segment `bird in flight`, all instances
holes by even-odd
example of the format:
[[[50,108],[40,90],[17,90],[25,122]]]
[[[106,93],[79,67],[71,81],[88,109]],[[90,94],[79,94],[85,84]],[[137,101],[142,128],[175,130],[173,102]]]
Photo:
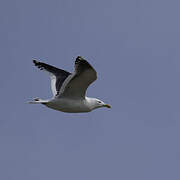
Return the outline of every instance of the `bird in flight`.
[[[85,96],[88,86],[92,83],[97,79],[97,74],[94,68],[84,59],[80,56],[78,56],[75,61],[75,65],[74,69],[75,69],[73,73],[70,73],[64,70],[55,67],[36,60],[33,60],[34,65],[38,67],[41,70],[48,72],[50,76],[51,80],[51,87],[53,95],[52,99],[47,100],[43,100],[39,98],[35,98],[34,100],[29,102],[31,104],[42,104],[48,107],[59,111],[71,113],[74,113],[89,112],[93,110],[98,108],[103,107],[111,108],[111,106],[96,98],[92,98],[88,97]]]

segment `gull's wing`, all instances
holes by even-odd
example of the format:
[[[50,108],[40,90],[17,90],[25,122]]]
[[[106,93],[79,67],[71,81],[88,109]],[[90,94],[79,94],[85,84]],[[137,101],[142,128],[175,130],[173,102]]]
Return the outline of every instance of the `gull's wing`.
[[[51,87],[53,95],[56,96],[58,95],[61,87],[66,78],[72,74],[64,70],[56,68],[56,67],[40,62],[36,60],[33,60],[33,62],[35,65],[36,66],[41,70],[43,70],[49,73],[50,74],[51,82]]]
[[[79,98],[84,98],[85,96],[86,91],[89,85],[97,79],[97,74],[93,67],[85,60],[81,57],[79,55],[76,59],[75,64],[75,69],[74,73],[68,76],[62,85],[59,93],[58,97],[64,97],[76,99]]]

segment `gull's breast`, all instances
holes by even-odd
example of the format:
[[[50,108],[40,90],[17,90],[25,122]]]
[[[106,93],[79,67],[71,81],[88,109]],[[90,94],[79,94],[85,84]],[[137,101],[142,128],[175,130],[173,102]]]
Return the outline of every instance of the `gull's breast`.
[[[68,99],[62,98],[58,98],[60,99],[53,99],[46,104],[47,107],[54,109],[59,111],[72,113],[87,112],[91,111],[89,107],[86,105],[85,100]]]

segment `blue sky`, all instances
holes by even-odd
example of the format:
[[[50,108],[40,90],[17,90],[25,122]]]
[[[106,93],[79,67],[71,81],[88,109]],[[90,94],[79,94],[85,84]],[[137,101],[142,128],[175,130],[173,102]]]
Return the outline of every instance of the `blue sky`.
[[[123,0],[119,1],[113,0],[90,0],[36,0],[27,1],[23,0],[1,0],[0,5],[0,19],[1,23],[0,34],[1,38],[0,45],[1,49],[0,86],[1,96],[0,145],[0,179],[7,180],[47,180],[51,179],[56,180],[62,179],[67,180],[101,180],[118,179],[129,180],[168,180],[180,180],[180,145],[179,141],[180,133],[180,82],[180,26],[179,21],[180,13],[179,9],[180,3],[175,0]],[[112,109],[98,109],[90,113],[82,114],[68,114],[52,110],[43,106],[25,104],[34,97],[46,98],[51,97],[50,82],[47,75],[37,70],[32,63],[32,59],[35,58],[69,71],[73,71],[74,61],[79,54],[88,60],[98,72],[98,80],[88,88],[87,96],[96,97],[112,105]]]

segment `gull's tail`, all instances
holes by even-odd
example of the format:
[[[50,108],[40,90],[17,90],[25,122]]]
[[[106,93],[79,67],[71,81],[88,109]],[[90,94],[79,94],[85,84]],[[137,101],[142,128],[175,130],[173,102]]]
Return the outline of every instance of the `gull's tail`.
[[[49,101],[47,100],[43,100],[39,98],[36,98],[32,101],[27,102],[30,104],[45,104]]]

